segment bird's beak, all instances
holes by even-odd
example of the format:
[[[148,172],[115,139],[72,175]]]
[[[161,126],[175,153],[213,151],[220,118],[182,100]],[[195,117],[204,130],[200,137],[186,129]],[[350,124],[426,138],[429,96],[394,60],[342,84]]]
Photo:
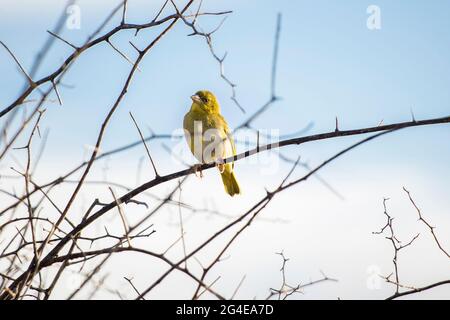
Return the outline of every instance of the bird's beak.
[[[195,102],[200,103],[201,101],[200,97],[197,95],[192,95],[191,98],[193,102]]]

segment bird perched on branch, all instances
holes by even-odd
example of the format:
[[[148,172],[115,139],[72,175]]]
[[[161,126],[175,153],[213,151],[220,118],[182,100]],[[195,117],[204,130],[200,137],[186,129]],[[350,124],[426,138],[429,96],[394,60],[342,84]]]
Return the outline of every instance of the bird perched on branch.
[[[234,167],[234,163],[224,163],[224,159],[237,155],[232,135],[224,118],[220,113],[220,106],[214,94],[205,90],[197,92],[191,96],[192,104],[189,112],[185,115],[183,124],[187,142],[193,154],[200,163],[208,163],[215,162],[219,169],[226,192],[231,196],[241,192],[233,171]],[[200,177],[202,175],[200,170]]]

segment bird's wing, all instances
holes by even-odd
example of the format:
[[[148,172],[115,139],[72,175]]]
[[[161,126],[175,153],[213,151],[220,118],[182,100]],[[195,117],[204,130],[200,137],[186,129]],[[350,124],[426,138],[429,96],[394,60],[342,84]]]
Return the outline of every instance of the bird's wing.
[[[218,114],[217,113],[218,121],[219,123],[220,121],[220,129],[221,127],[224,133],[224,137],[225,141],[224,140],[225,148],[225,158],[233,156],[237,155],[236,154],[236,150],[234,141],[231,130],[229,128],[226,121],[222,115]],[[234,168],[234,161],[232,164],[232,168]]]
[[[193,141],[192,137],[193,131],[191,124],[191,116],[189,111],[184,117],[183,122],[184,134],[187,142],[192,152],[193,152]]]
[[[195,149],[194,140],[195,142],[194,133],[194,126],[193,121],[194,123],[192,112],[188,112],[185,116],[183,121],[184,133],[186,141],[189,147],[189,148],[196,159],[200,162],[202,162],[202,158]]]

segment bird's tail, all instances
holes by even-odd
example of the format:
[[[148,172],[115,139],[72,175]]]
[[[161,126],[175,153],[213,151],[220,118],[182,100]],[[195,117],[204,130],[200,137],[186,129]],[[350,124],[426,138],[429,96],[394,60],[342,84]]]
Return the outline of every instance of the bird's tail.
[[[230,196],[234,196],[236,194],[240,194],[240,188],[237,181],[233,171],[229,171],[225,170],[221,175],[225,190]]]

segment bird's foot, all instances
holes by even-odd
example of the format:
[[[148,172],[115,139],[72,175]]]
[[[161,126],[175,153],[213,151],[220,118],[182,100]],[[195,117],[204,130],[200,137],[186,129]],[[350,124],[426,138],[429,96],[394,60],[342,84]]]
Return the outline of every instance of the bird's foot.
[[[194,173],[196,177],[203,178],[202,167],[201,169],[202,165],[203,164],[197,164],[193,166],[194,168]]]
[[[225,164],[223,159],[222,158],[218,158],[216,162],[216,166],[217,166],[221,174],[222,173],[223,173],[225,169]]]

